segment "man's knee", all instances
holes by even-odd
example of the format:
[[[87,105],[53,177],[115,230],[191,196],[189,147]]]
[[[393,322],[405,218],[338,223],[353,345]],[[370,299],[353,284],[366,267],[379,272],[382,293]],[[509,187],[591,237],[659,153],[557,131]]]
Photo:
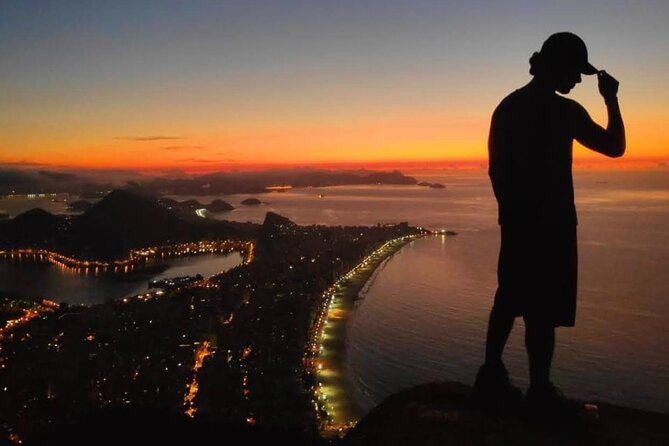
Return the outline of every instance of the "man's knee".
[[[495,300],[491,312],[490,317],[491,319],[508,320],[514,320],[516,317],[516,313],[513,307],[507,303],[500,300]]]
[[[542,334],[549,334],[554,333],[555,329],[555,325],[553,320],[551,318],[540,315],[524,315],[523,318],[525,325],[526,331],[531,333]]]

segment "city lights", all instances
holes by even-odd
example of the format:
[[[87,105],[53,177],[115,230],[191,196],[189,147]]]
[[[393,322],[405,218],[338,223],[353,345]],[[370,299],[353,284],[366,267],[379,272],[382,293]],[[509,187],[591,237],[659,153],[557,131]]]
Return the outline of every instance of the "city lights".
[[[345,394],[338,388],[340,383],[337,378],[340,374],[331,363],[325,359],[330,353],[324,344],[333,337],[328,333],[335,328],[329,328],[334,325],[335,321],[330,322],[328,318],[342,319],[338,307],[348,300],[355,300],[355,297],[379,264],[407,243],[431,233],[424,232],[414,235],[409,235],[393,239],[384,243],[373,252],[362,259],[359,263],[338,279],[321,295],[321,305],[311,329],[311,333],[305,354],[305,365],[308,371],[319,379],[318,384],[311,389],[313,405],[317,417],[320,421],[321,431],[327,435],[341,435],[355,424],[355,420],[345,419],[346,414],[334,409],[341,404],[340,398],[346,398]],[[343,319],[335,323],[346,323]]]

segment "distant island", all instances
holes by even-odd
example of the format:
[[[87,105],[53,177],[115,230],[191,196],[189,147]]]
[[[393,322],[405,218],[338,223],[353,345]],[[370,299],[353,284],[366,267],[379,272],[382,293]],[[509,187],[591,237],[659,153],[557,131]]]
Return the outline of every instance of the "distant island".
[[[199,209],[205,209],[210,212],[217,213],[226,212],[235,209],[232,205],[220,199],[216,199],[206,205],[201,203],[197,200],[191,199],[192,200],[178,201],[167,197],[163,197],[157,200],[157,202],[171,210],[180,210],[186,212],[187,214],[191,214]]]
[[[446,186],[440,183],[433,183],[425,182],[421,182],[417,184],[419,186],[432,188],[439,189],[444,189]]]
[[[226,212],[234,209],[234,206],[220,199],[216,199],[209,204],[205,206],[205,210],[206,209],[211,212],[216,213]]]
[[[224,172],[208,174],[185,179],[157,178],[137,183],[142,188],[154,194],[171,195],[183,195],[250,194],[283,191],[293,188],[312,187],[322,187],[348,185],[410,185],[418,183],[415,178],[407,176],[396,170],[388,172],[372,171],[363,169],[357,170],[331,170],[306,168],[304,169],[274,169],[261,171],[239,172]]]
[[[292,188],[337,186],[346,185],[417,185],[417,180],[398,171],[376,171],[364,169],[353,169],[343,170],[308,168],[287,168],[252,171],[230,171],[210,173],[202,175],[173,174],[155,177],[144,176],[130,171],[107,178],[85,172],[70,172],[64,173],[55,171],[20,169],[0,169],[0,197],[25,194],[56,193],[66,193],[77,195],[82,199],[99,199],[115,188],[128,188],[141,193],[161,197],[173,195],[193,196],[243,194],[254,194],[272,192],[284,192]]]

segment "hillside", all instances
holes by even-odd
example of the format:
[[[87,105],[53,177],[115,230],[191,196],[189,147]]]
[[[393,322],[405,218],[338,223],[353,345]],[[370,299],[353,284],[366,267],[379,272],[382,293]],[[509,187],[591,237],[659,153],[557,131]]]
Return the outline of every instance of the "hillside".
[[[344,445],[422,446],[427,445],[578,445],[669,445],[669,415],[654,413],[597,402],[598,416],[592,415],[579,421],[568,421],[553,419],[537,420],[522,413],[508,413],[501,415],[487,415],[471,408],[468,399],[471,387],[455,382],[441,382],[420,385],[398,393],[388,398],[360,421],[346,436]]]
[[[253,224],[201,219],[187,213],[169,209],[151,197],[124,190],[114,190],[81,215],[69,218],[55,216],[40,209],[34,209],[18,216],[3,225],[5,229],[0,234],[0,245],[7,247],[40,247],[86,258],[107,259],[127,257],[129,249],[204,239],[225,238],[248,238],[253,237],[258,226]]]

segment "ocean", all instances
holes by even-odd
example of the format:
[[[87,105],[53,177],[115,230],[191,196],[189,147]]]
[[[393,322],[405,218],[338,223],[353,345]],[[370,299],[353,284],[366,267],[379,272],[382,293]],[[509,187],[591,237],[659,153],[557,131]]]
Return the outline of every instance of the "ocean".
[[[496,286],[496,267],[499,244],[496,205],[485,171],[416,174],[417,179],[446,184],[446,189],[432,189],[415,186],[347,186],[305,189],[259,196],[264,204],[257,208],[240,207],[224,216],[242,221],[261,221],[266,211],[278,212],[301,224],[370,224],[408,221],[411,225],[458,231],[455,237],[435,237],[414,241],[382,265],[372,279],[348,324],[346,372],[353,385],[355,401],[367,411],[395,392],[420,383],[442,380],[455,380],[471,384],[483,357],[487,319]],[[610,402],[654,411],[669,412],[669,208],[669,176],[666,171],[575,171],[576,202],[579,216],[579,291],[576,327],[558,329],[552,378],[568,397]],[[523,322],[518,319],[504,356],[513,380],[523,388],[528,384],[527,362],[523,341]],[[244,197],[222,197],[236,205]]]
[[[414,226],[457,231],[457,237],[432,237],[412,242],[385,262],[371,279],[347,325],[346,373],[354,388],[353,397],[367,411],[395,392],[420,383],[442,380],[455,380],[471,384],[483,357],[487,319],[496,285],[496,265],[499,246],[496,205],[485,171],[443,171],[413,173],[419,181],[442,182],[446,189],[411,186],[370,185],[299,189],[256,195],[264,204],[246,207],[239,203],[250,196],[194,197],[205,203],[219,197],[238,207],[215,218],[261,223],[267,210],[279,213],[300,224],[367,225],[405,221]],[[570,397],[611,402],[654,411],[669,412],[669,278],[669,177],[667,169],[630,171],[575,171],[576,202],[579,218],[579,291],[576,327],[558,329],[552,379]],[[527,369],[523,341],[522,319],[517,321],[504,357],[513,380],[523,387],[527,385]],[[13,214],[27,205],[11,204]],[[56,211],[59,204],[46,204]]]

